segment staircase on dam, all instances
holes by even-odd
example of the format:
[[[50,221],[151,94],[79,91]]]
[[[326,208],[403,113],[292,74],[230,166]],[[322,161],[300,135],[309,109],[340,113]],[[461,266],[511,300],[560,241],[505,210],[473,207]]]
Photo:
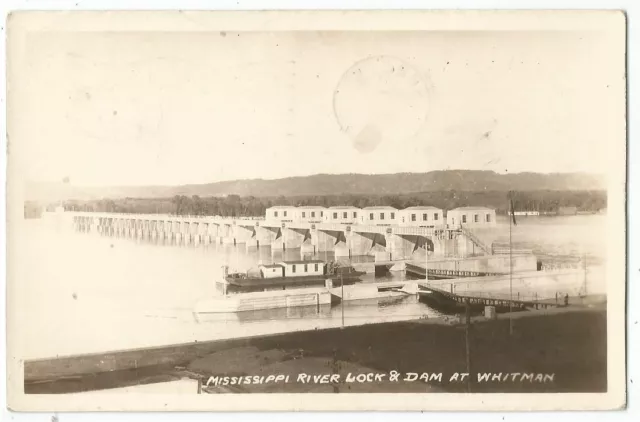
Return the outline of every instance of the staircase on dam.
[[[459,226],[461,231],[471,242],[482,250],[485,254],[489,255],[493,254],[492,247],[488,245],[484,242],[470,230],[463,226]]]

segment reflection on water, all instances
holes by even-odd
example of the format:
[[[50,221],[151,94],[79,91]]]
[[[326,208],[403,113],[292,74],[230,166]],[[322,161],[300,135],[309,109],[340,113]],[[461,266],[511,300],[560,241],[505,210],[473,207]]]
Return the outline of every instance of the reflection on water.
[[[376,318],[382,315],[412,317],[422,310],[423,305],[418,300],[416,296],[399,295],[395,297],[387,297],[375,299],[365,299],[347,302],[340,302],[329,305],[309,306],[260,310],[231,313],[218,313],[194,314],[194,318],[198,323],[245,322],[284,320],[294,320],[301,319],[312,320],[342,318],[343,314],[345,319],[352,320],[362,320],[370,317],[372,322],[376,322]],[[393,308],[399,305],[410,305],[404,308],[406,314],[402,315],[399,309]],[[434,310],[429,310],[428,315],[437,316],[441,314]]]
[[[16,232],[20,234],[11,255],[12,269],[11,314],[19,330],[13,331],[18,356],[33,358],[163,345],[292,331],[340,327],[344,311],[344,325],[352,325],[411,319],[439,315],[412,296],[350,302],[345,305],[271,310],[228,314],[212,314],[196,317],[193,312],[194,303],[216,293],[215,282],[221,276],[221,267],[226,264],[238,270],[247,270],[261,263],[269,263],[287,259],[301,259],[300,250],[271,251],[268,246],[246,250],[245,245],[177,245],[167,239],[149,239],[139,240],[101,236],[95,233],[76,233],[69,227],[51,225],[41,220],[26,220]],[[597,253],[603,253],[594,239],[600,238],[605,221],[602,216],[551,219],[520,219],[517,231],[519,238],[528,239],[553,250],[570,250],[577,244],[586,245]],[[379,279],[370,273],[362,277],[365,282],[403,279],[404,273],[392,272]],[[336,258],[329,251],[306,257],[327,260]],[[372,257],[352,257],[352,262],[372,261]],[[496,231],[499,237],[504,237],[504,223]]]
[[[22,356],[33,358],[212,340],[289,331],[340,327],[344,311],[345,326],[378,322],[403,320],[438,314],[416,300],[378,300],[353,302],[344,306],[280,309],[229,314],[194,315],[193,308],[197,301],[216,294],[215,281],[221,276],[221,266],[228,265],[242,271],[254,267],[260,262],[268,263],[286,259],[301,259],[300,251],[292,250],[271,252],[270,247],[246,251],[245,245],[176,245],[164,239],[135,239],[108,237],[93,233],[76,233],[68,227],[55,227],[38,220],[27,220],[20,230],[21,236],[14,260],[19,284],[13,295],[17,326],[21,328],[15,337]],[[331,260],[333,253],[319,253],[314,258]],[[391,273],[381,280],[403,278],[402,273]],[[374,274],[366,274],[365,281],[375,281]],[[370,260],[370,257],[357,257],[353,260]]]

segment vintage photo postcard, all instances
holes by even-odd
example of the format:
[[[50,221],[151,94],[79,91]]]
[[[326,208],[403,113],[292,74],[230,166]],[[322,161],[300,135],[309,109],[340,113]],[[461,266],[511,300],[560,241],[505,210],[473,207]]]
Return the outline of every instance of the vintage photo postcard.
[[[273,410],[516,410],[617,409],[625,407],[625,259],[626,110],[625,15],[618,11],[260,12],[174,12],[16,12],[8,17],[8,208],[7,339],[9,408],[17,411],[160,410],[260,411]]]

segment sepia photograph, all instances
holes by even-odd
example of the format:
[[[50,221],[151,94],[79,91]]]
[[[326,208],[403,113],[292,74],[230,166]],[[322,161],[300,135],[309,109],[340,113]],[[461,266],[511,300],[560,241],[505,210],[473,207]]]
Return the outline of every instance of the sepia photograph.
[[[626,122],[625,17],[621,12],[440,12],[15,12],[8,17],[7,66],[7,351],[9,407],[15,410],[495,410],[615,409],[625,407],[625,238]]]

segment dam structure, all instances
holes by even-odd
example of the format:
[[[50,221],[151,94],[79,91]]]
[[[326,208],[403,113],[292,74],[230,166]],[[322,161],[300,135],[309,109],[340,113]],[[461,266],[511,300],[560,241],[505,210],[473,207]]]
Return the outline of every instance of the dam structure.
[[[484,244],[479,238],[463,227],[419,227],[399,224],[382,226],[355,222],[349,223],[284,221],[261,218],[236,218],[205,216],[183,216],[152,214],[128,214],[66,211],[54,213],[57,220],[64,225],[68,225],[81,232],[96,232],[102,235],[132,238],[169,239],[179,244],[204,245],[216,243],[220,244],[245,245],[247,249],[268,246],[273,250],[300,249],[302,253],[334,252],[336,258],[369,255],[380,261],[392,261],[423,258],[467,257],[492,255],[491,245]]]
[[[326,221],[284,221],[271,218],[246,217],[233,218],[216,216],[184,216],[153,214],[127,214],[92,212],[59,211],[44,214],[45,219],[61,228],[67,228],[82,232],[131,239],[169,240],[175,245],[205,246],[211,244],[233,245],[248,248],[269,247],[272,253],[298,249],[302,255],[331,252],[337,260],[361,256],[373,256],[373,262],[356,262],[351,264],[362,271],[383,274],[387,271],[403,271],[411,277],[403,281],[377,282],[345,288],[343,292],[327,286],[323,289],[342,300],[352,300],[382,297],[390,292],[425,295],[425,291],[444,292],[452,297],[473,297],[479,300],[507,302],[517,300],[534,303],[555,300],[566,295],[579,296],[586,292],[587,279],[602,278],[600,273],[590,269],[588,278],[585,262],[579,260],[560,270],[547,270],[532,250],[513,250],[484,242],[477,233],[481,230],[469,226],[444,224],[433,227],[413,226],[409,224],[367,224],[354,219],[345,223]],[[325,299],[312,292],[309,297],[312,303],[325,303]],[[286,302],[290,292],[281,292],[280,300]],[[297,295],[309,292],[297,291]],[[268,300],[274,296],[271,291]]]

